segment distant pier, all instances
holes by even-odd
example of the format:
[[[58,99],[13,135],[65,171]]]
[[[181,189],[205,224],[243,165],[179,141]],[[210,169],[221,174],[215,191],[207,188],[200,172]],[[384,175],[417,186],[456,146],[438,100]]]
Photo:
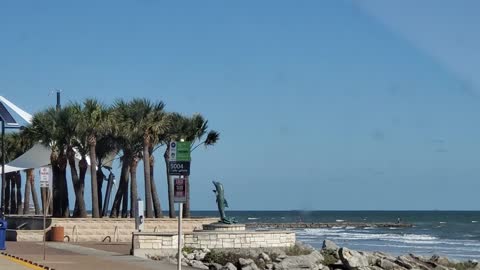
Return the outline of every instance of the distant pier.
[[[286,229],[291,229],[314,228],[345,228],[349,227],[362,228],[406,228],[413,227],[413,224],[403,223],[376,223],[354,222],[341,222],[321,223],[297,222],[291,223],[246,223],[246,227],[251,228],[263,228]]]

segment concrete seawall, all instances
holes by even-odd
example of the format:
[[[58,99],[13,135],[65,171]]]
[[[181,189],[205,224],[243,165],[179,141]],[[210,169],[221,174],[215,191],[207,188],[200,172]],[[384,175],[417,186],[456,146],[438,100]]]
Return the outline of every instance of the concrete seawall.
[[[65,242],[130,242],[132,239],[132,234],[135,230],[135,221],[131,218],[48,218],[47,225],[47,230],[54,226],[64,227]],[[24,217],[20,216],[16,217],[10,215],[7,219],[8,223],[7,238],[10,241],[41,241],[43,236],[43,230],[38,226],[39,222],[43,220],[41,217]],[[157,219],[145,219],[145,223],[144,232],[150,232],[168,233],[177,231],[177,219],[163,218]],[[183,220],[183,230],[186,232],[201,229],[203,224],[210,224],[218,221],[218,218],[187,218]],[[22,225],[23,229],[16,230],[15,228]]]

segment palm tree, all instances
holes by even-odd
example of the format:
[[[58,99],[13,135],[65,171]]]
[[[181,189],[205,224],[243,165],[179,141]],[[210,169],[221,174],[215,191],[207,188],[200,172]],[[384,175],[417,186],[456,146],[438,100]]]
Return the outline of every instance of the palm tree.
[[[165,105],[161,101],[153,103],[147,99],[134,99],[127,104],[134,109],[135,113],[131,114],[131,121],[129,125],[134,129],[134,132],[138,132],[142,134],[143,140],[142,150],[144,169],[145,193],[146,217],[151,219],[153,216],[152,199],[152,190],[150,149],[156,138],[158,138],[159,134],[163,134],[166,130],[165,120],[166,118],[163,110]]]
[[[53,210],[52,215],[55,217],[69,217],[68,196],[68,192],[66,180],[66,171],[67,159],[65,153],[65,141],[59,129],[59,115],[54,107],[50,107],[45,110],[38,113],[33,116],[29,134],[30,134],[32,140],[41,142],[43,145],[51,147],[50,163],[52,167],[53,185],[53,204],[52,206]]]
[[[118,145],[112,132],[108,132],[97,142],[96,149],[96,154],[98,167],[97,172],[97,179],[104,179],[105,177],[102,170],[103,167],[111,167],[111,163],[113,162],[114,158],[118,153]],[[99,208],[103,213],[103,208],[108,209],[108,205],[103,205],[102,191],[103,181],[98,180],[98,190],[99,204]],[[107,126],[111,126],[110,124]]]
[[[72,182],[75,194],[75,203],[73,217],[86,217],[87,214],[84,197],[84,178],[81,179],[77,170],[76,163],[76,152],[82,153],[83,157],[87,148],[85,141],[78,134],[82,135],[81,130],[79,131],[78,127],[81,120],[81,116],[82,108],[80,104],[76,103],[71,103],[57,112],[58,116],[58,130],[59,134],[62,138],[62,142],[65,144],[66,152],[65,152],[71,174]],[[83,166],[79,166],[81,171]],[[81,173],[84,176],[83,170]]]
[[[175,217],[173,197],[173,187],[170,178],[169,180],[168,163],[168,154],[170,150],[169,141],[181,140],[181,139],[192,142],[192,147],[191,151],[193,151],[202,145],[207,146],[213,146],[219,139],[219,132],[212,130],[208,131],[208,120],[204,119],[204,117],[199,114],[195,114],[191,117],[185,117],[177,113],[170,114],[170,119],[172,122],[171,127],[167,134],[163,139],[167,141],[166,145],[167,145],[164,155],[167,171],[167,181],[169,197],[169,213],[170,217]],[[187,201],[183,204],[184,206],[183,212],[185,217],[190,217],[190,185],[187,181]]]
[[[104,105],[95,99],[86,99],[83,104],[81,119],[79,122],[79,128],[85,132],[89,149],[90,164],[91,184],[92,210],[92,218],[100,218],[98,191],[98,186],[96,156],[96,147],[97,141],[103,134],[105,126],[105,121],[107,117],[107,111]],[[99,180],[103,182],[103,179]]]
[[[121,159],[122,165],[120,184],[120,186],[115,197],[110,217],[114,217],[118,216],[120,206],[120,202],[122,202],[122,217],[128,217],[126,210],[128,203],[128,189],[129,175],[130,177],[130,216],[134,218],[137,214],[135,208],[137,202],[138,194],[137,189],[136,172],[139,160],[142,158],[143,134],[138,121],[141,109],[141,104],[137,102],[127,102],[123,100],[119,100],[114,103],[112,113],[112,117],[115,121],[116,125],[116,129],[115,133],[119,147],[123,155]]]

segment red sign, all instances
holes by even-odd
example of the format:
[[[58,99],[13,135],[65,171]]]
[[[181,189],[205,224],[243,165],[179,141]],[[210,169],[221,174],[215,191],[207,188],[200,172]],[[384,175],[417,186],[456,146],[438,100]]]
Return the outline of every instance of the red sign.
[[[187,186],[188,178],[186,177],[182,178],[174,178],[174,202],[176,202],[181,203],[186,202],[187,196]]]

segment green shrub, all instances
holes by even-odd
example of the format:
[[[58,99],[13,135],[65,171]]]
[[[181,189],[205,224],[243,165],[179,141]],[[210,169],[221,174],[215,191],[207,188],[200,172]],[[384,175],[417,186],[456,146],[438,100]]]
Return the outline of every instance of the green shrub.
[[[189,247],[183,247],[182,251],[188,254],[193,253],[195,250],[195,248]]]
[[[311,253],[312,253],[312,249],[296,244],[294,246],[290,247],[285,250],[286,255],[291,256],[307,255]]]
[[[213,250],[206,254],[206,255],[203,261],[205,262],[212,263],[217,263],[223,265],[227,264],[229,262],[236,264],[238,263],[238,259],[244,257],[240,255],[232,252],[224,252]]]
[[[238,267],[241,267],[238,263],[239,259],[241,258],[248,259],[252,259],[257,266],[261,269],[265,269],[266,267],[266,263],[262,261],[264,260],[259,260],[259,258],[255,258],[251,256],[247,256],[246,254],[241,254],[229,251],[224,252],[216,250],[213,250],[206,254],[206,255],[203,261],[207,263],[217,263],[223,265],[227,264],[229,262],[233,264]]]
[[[477,263],[471,262],[462,262],[460,263],[452,263],[447,266],[453,268],[455,269],[458,270],[471,270],[476,269]]]

